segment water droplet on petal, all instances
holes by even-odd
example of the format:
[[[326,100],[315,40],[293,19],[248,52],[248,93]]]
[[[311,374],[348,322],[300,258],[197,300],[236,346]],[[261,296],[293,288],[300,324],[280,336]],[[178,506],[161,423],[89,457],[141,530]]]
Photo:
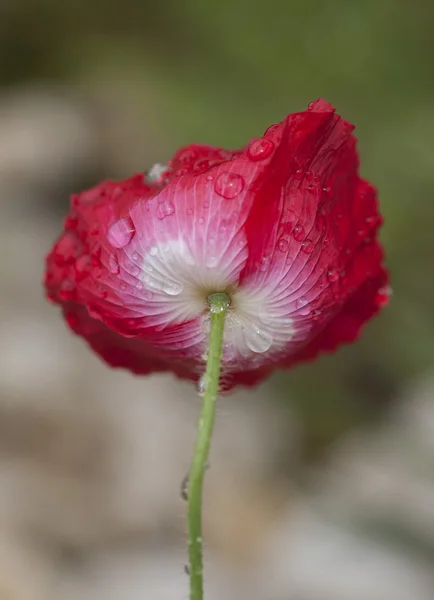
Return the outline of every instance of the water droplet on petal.
[[[218,257],[214,255],[208,255],[205,260],[205,265],[210,268],[213,267],[215,267],[218,263]]]
[[[213,176],[211,175],[207,175],[206,178],[207,181],[211,181],[213,180]]]
[[[126,217],[117,221],[110,226],[108,230],[107,237],[108,240],[111,245],[116,248],[123,248],[130,242],[133,237],[135,233],[135,228],[133,223],[130,217]]]
[[[330,268],[327,273],[327,277],[329,281],[333,283],[334,282],[338,281],[339,277],[339,274],[336,268]]]
[[[314,252],[315,245],[313,241],[309,239],[307,239],[302,243],[301,247],[303,252],[307,254],[312,254],[313,250]]]
[[[301,315],[305,316],[309,314],[310,314],[310,307],[308,303],[308,301],[306,297],[302,296],[296,300],[296,307]]]
[[[278,248],[280,251],[284,253],[287,252],[288,248],[289,248],[289,244],[288,240],[284,238],[280,238],[278,242]]]
[[[227,172],[221,172],[217,178],[215,184],[215,192],[219,195],[227,199],[234,199],[240,194],[244,187],[245,183],[243,177],[235,173]]]
[[[140,258],[139,254],[136,252],[134,252],[131,257],[133,261],[138,261]]]
[[[264,134],[265,136],[270,135],[276,131],[280,126],[280,124],[274,124],[270,126],[266,129],[266,130]]]
[[[116,255],[117,254],[111,254],[108,260],[108,264],[109,270],[111,273],[116,275],[120,273],[120,268],[118,259]]]
[[[263,256],[260,263],[259,267],[260,271],[264,272],[268,270],[270,261],[270,257],[268,256]]]
[[[158,253],[158,247],[156,246],[152,246],[149,251],[149,254],[152,256],[156,256]]]
[[[143,284],[140,280],[138,281],[137,281],[136,285],[136,289],[138,290],[142,290],[143,288]]]
[[[126,291],[128,290],[128,286],[125,282],[121,282],[120,287],[121,291]]]
[[[130,270],[132,275],[135,276],[136,276],[140,273],[140,269],[139,267],[134,265],[135,266],[131,266]]]
[[[273,342],[273,336],[264,328],[252,323],[251,323],[244,328],[245,341],[247,346],[252,352],[259,353],[263,353],[269,350]]]
[[[248,156],[251,160],[256,161],[263,160],[271,155],[274,149],[274,144],[271,140],[265,139],[261,139],[252,142],[249,147],[247,153]]]
[[[224,219],[223,219],[220,224],[219,230],[222,234],[223,233],[227,230],[228,226],[227,221]]]
[[[296,241],[301,241],[304,239],[305,235],[305,231],[303,226],[301,225],[296,225],[294,228],[293,232],[293,236]]]
[[[189,208],[188,210],[187,208],[187,214],[191,216],[193,213],[193,209]]]
[[[174,296],[179,295],[183,290],[183,286],[180,284],[176,282],[166,282],[163,286],[163,290],[166,294]]]
[[[161,220],[171,215],[175,212],[175,207],[172,201],[166,198],[165,198],[158,204],[157,211],[157,217]]]

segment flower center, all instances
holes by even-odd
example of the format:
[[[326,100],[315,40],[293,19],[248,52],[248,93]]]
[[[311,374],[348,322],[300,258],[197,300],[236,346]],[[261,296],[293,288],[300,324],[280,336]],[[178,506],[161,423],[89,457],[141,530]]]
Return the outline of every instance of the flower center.
[[[283,316],[280,311],[270,303],[270,290],[266,287],[259,289],[247,285],[239,286],[239,277],[247,256],[247,244],[238,247],[236,259],[229,262],[222,256],[217,256],[211,267],[205,255],[196,249],[194,253],[184,240],[178,239],[150,247],[143,258],[141,278],[145,288],[152,293],[152,300],[146,303],[145,311],[162,326],[197,321],[198,334],[202,335],[205,347],[209,330],[210,311],[208,297],[219,298],[221,306],[227,308],[224,334],[223,357],[226,369],[239,368],[241,363],[252,366],[256,359],[264,363],[266,353],[267,359],[290,341],[294,333],[292,320]]]

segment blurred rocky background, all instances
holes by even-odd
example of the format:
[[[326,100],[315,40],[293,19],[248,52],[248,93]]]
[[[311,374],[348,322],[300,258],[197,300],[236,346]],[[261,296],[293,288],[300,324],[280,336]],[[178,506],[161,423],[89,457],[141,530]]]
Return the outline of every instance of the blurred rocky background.
[[[382,234],[392,275],[394,295],[390,307],[366,328],[361,341],[311,365],[278,376],[255,390],[221,399],[206,494],[207,599],[224,600],[431,600],[434,596],[434,280],[432,268],[434,252],[434,153],[433,4],[425,0],[297,2],[290,0],[174,1],[0,0],[0,600],[179,600],[188,596],[185,572],[184,507],[179,486],[188,469],[199,402],[192,388],[164,376],[136,379],[126,373],[110,371],[65,329],[57,310],[44,301],[41,283],[44,256],[60,229],[70,194],[106,177],[121,178],[168,158],[178,146],[193,141],[235,147],[320,95],[332,102],[347,119],[357,124],[363,174],[378,185],[386,224]]]

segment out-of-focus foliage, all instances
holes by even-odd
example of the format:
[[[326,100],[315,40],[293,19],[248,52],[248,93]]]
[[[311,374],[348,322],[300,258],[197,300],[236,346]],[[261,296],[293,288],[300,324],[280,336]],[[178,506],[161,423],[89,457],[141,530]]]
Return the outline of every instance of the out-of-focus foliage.
[[[434,278],[432,274],[434,215],[434,82],[432,67],[434,56],[434,5],[426,0],[383,0],[311,2],[246,0],[211,2],[195,0],[148,2],[144,0],[104,1],[2,0],[0,13],[0,84],[4,87],[27,81],[69,83],[87,89],[109,80],[133,99],[144,119],[152,121],[161,134],[168,157],[178,146],[195,141],[226,146],[239,146],[287,113],[301,109],[320,95],[330,101],[344,117],[357,125],[362,174],[377,184],[386,223],[382,236],[387,252],[394,293],[390,307],[365,329],[361,342],[313,365],[279,377],[276,382],[283,396],[291,388],[300,399],[299,408],[310,428],[312,440],[310,451],[315,453],[350,425],[375,416],[403,383],[432,365],[434,352]],[[115,177],[128,173],[106,173]]]

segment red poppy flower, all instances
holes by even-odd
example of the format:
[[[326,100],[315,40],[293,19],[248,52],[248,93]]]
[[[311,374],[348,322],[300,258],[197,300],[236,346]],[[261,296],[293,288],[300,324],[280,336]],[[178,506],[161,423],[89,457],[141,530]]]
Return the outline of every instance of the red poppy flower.
[[[180,377],[197,381],[204,369],[208,321],[207,296],[213,292],[226,292],[232,300],[225,323],[223,370],[226,387],[255,383],[269,375],[274,368],[286,368],[355,339],[364,323],[388,302],[387,274],[382,265],[383,252],[376,235],[382,219],[378,212],[375,188],[358,176],[358,160],[352,126],[336,114],[329,104],[322,100],[310,104],[306,112],[292,114],[241,150],[231,151],[196,144],[181,149],[167,165],[155,165],[145,176],[141,173],[121,182],[105,182],[73,197],[63,233],[48,256],[45,282],[49,299],[61,305],[69,326],[113,367],[123,367],[140,374],[171,370]]]

